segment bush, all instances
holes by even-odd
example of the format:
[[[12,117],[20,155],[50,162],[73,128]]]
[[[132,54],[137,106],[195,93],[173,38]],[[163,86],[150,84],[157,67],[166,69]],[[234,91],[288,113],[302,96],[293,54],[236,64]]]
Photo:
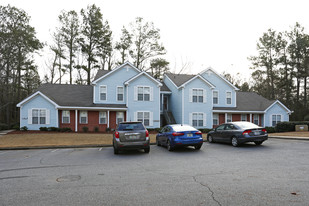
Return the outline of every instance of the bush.
[[[308,125],[309,128],[309,121],[292,121],[290,122],[281,122],[277,123],[276,127],[275,128],[276,132],[286,132],[295,131],[295,126],[298,125]]]
[[[23,131],[28,131],[28,127],[26,126],[24,126],[19,129]]]
[[[0,130],[5,130],[9,129],[9,126],[7,124],[1,123],[0,124]]]
[[[48,127],[48,131],[59,131],[59,128],[55,127]]]
[[[309,121],[309,114],[304,117],[304,121]]]
[[[48,131],[48,128],[46,127],[40,127],[40,129],[39,127],[40,131]]]
[[[20,129],[19,125],[15,125],[11,128],[16,130],[19,131]]]
[[[99,132],[99,127],[95,126],[97,127],[94,127],[94,132]]]
[[[265,127],[265,128],[267,131],[267,133],[275,133],[276,131],[277,130],[273,127]]]
[[[106,130],[106,132],[110,132],[111,130],[111,128],[107,127]]]
[[[83,132],[86,132],[84,133],[88,132],[88,127],[85,126],[82,128]]]
[[[59,128],[59,132],[72,132],[72,129],[68,127],[63,127],[65,128]]]
[[[160,132],[162,128],[148,128],[147,130],[150,132]]]
[[[203,133],[208,133],[214,129],[198,129]]]

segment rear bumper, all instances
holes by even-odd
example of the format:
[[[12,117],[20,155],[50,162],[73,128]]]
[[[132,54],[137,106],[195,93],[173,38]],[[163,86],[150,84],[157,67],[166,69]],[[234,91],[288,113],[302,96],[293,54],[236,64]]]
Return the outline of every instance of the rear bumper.
[[[242,143],[251,142],[260,141],[264,141],[268,139],[268,135],[262,135],[264,136],[252,137],[242,137],[238,138],[238,142],[241,144]]]
[[[178,139],[173,141],[174,145],[172,146],[177,147],[192,146],[198,146],[203,144],[203,139],[201,138],[202,139],[186,140],[180,140]]]
[[[126,142],[114,141],[114,147],[115,147],[120,150],[124,150],[137,149],[146,149],[150,147],[150,141],[148,140],[144,141],[130,142]]]

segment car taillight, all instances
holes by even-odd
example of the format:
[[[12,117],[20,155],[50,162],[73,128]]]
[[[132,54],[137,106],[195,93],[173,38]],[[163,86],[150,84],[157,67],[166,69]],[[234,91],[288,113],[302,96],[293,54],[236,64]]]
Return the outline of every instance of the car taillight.
[[[117,138],[118,140],[119,136],[119,132],[117,132],[119,131],[115,132],[115,138]]]
[[[194,133],[197,135],[202,135],[202,132],[200,131]]]
[[[266,129],[262,129],[262,132],[267,133],[267,130]]]
[[[146,131],[145,134],[146,132],[146,137],[149,137],[149,133],[147,129]]]
[[[244,135],[249,135],[249,133],[253,132],[250,130],[246,130],[241,134]]]
[[[172,135],[175,136],[183,136],[185,134],[183,133],[177,132],[173,132]]]

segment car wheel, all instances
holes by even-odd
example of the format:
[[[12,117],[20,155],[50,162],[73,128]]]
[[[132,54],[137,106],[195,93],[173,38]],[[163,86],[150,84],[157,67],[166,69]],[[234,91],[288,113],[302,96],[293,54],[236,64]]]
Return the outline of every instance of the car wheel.
[[[157,138],[156,140],[156,144],[157,146],[161,146],[161,144]]]
[[[173,151],[174,149],[171,145],[170,141],[168,139],[167,144],[167,150],[169,151]]]
[[[232,137],[231,144],[232,142],[232,146],[236,147],[239,146],[238,140],[237,137]]]
[[[150,152],[150,148],[145,148],[144,151],[145,153],[149,153]]]
[[[254,143],[257,145],[260,145],[264,142],[262,141],[255,141]]]
[[[199,149],[203,146],[201,145],[197,145],[199,146],[194,146],[195,150],[201,150]]]
[[[207,138],[207,139],[209,143],[213,143],[214,142],[212,136],[210,134]]]

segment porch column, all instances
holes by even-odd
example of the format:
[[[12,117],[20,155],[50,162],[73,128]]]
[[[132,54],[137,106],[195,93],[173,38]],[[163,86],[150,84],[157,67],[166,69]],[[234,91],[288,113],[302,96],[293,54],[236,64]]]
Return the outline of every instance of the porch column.
[[[225,113],[225,123],[227,123],[227,113]]]
[[[110,117],[109,119],[110,115],[110,111],[108,109],[107,114],[107,128],[111,127],[109,126],[110,124]]]
[[[252,113],[250,113],[250,122],[252,122]]]
[[[78,110],[75,110],[75,132],[79,131],[78,130]]]

